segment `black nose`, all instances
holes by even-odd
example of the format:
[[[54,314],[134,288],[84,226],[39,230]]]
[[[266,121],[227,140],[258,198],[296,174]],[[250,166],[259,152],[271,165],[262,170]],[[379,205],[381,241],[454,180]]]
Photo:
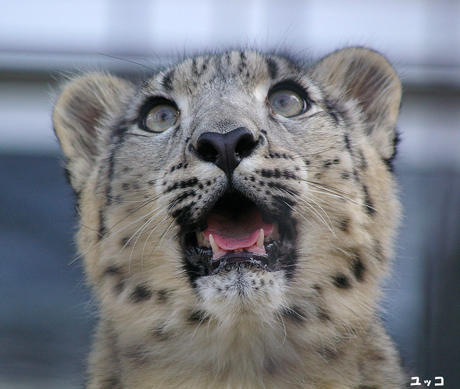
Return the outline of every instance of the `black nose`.
[[[226,173],[229,180],[231,180],[231,175],[242,159],[250,155],[257,144],[251,132],[246,128],[240,127],[236,129],[224,134],[213,132],[206,132],[199,136],[197,143],[197,152],[199,157],[204,161],[213,163]]]

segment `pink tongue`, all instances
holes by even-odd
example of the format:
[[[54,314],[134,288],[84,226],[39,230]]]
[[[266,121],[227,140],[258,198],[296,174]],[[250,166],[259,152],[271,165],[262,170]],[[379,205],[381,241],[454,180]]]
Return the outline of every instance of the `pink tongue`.
[[[229,251],[248,248],[255,245],[259,237],[261,228],[264,228],[264,236],[268,236],[272,234],[273,230],[273,224],[265,223],[262,219],[261,211],[255,210],[249,210],[242,215],[235,218],[230,215],[225,215],[218,213],[213,213],[208,216],[208,228],[203,231],[205,238],[209,240],[209,235],[212,234],[215,241],[222,250]]]

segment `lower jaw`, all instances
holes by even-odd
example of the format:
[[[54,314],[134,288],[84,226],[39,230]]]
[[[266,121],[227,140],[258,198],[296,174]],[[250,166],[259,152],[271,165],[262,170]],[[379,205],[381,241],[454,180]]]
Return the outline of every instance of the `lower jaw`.
[[[189,246],[184,248],[184,254],[189,267],[191,266],[197,276],[208,276],[243,267],[249,269],[266,271],[271,272],[285,270],[289,276],[295,268],[296,258],[295,246],[293,240],[282,240],[280,241],[274,241],[265,245],[266,254],[259,254],[245,251],[231,252],[217,259],[213,259],[213,254],[211,249],[198,246]]]

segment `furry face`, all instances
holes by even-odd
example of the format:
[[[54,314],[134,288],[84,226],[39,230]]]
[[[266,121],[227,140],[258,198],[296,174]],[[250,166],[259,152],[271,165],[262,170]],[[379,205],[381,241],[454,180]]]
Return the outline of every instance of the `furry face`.
[[[89,388],[393,388],[404,385],[398,358],[375,313],[380,279],[385,275],[391,254],[391,242],[400,212],[394,189],[391,165],[398,137],[395,128],[402,90],[395,72],[382,56],[364,48],[349,48],[334,53],[310,67],[287,58],[248,51],[236,51],[190,58],[170,68],[160,70],[138,85],[104,74],[86,74],[71,81],[63,91],[54,111],[54,126],[64,152],[70,181],[78,196],[78,206],[82,216],[78,242],[90,282],[100,302],[101,317],[97,340],[91,361]]]

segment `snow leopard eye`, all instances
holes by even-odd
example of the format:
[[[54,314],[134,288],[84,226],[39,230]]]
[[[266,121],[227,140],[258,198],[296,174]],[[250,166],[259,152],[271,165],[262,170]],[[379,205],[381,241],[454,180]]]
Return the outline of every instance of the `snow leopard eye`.
[[[177,108],[173,103],[166,100],[160,100],[150,106],[143,118],[141,125],[146,130],[158,133],[160,132],[164,132],[175,124],[179,115],[179,112]]]
[[[297,116],[307,111],[309,107],[306,98],[302,96],[302,94],[295,91],[290,88],[289,89],[282,86],[278,86],[268,94],[268,102],[272,108],[274,112],[284,117],[290,118],[291,117]]]

